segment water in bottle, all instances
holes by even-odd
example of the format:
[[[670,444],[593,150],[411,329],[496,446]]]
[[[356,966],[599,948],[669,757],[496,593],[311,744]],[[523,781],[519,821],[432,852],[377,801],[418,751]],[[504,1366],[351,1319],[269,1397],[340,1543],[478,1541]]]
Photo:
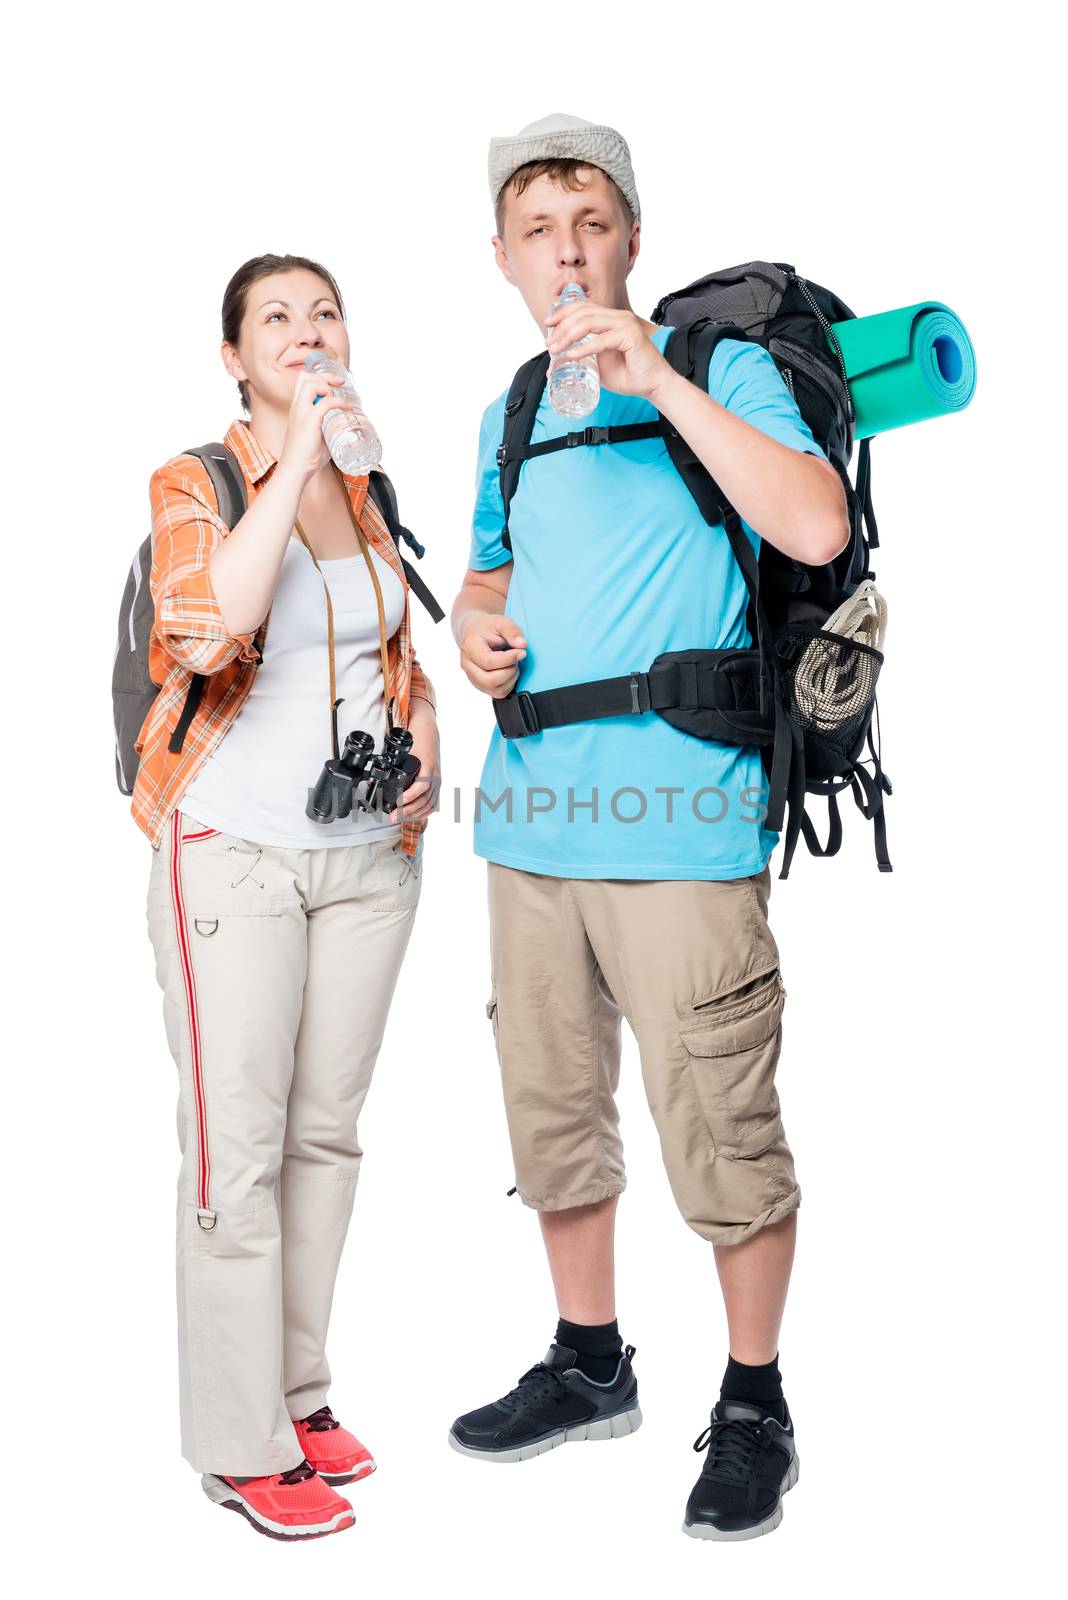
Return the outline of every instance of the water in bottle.
[[[592,412],[598,403],[600,395],[600,383],[596,354],[582,356],[581,347],[593,337],[588,335],[553,357],[548,372],[548,391],[550,403],[557,413],[567,418],[580,418]],[[581,286],[571,282],[564,287],[552,310],[572,305],[587,298]]]
[[[363,409],[351,375],[343,365],[320,352],[308,352],[304,362],[305,369],[312,372],[324,372],[343,377],[345,383],[332,391],[353,406],[352,412],[327,411],[322,420],[322,431],[332,458],[341,471],[351,476],[365,475],[378,466],[382,455],[381,441]]]

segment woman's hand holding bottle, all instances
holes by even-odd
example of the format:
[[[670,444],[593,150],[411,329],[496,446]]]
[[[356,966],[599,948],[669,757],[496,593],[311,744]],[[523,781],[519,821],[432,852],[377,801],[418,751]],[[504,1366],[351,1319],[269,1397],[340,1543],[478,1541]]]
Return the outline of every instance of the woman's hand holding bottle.
[[[305,484],[331,460],[322,429],[322,415],[327,411],[352,412],[351,402],[338,396],[335,391],[343,387],[346,379],[331,372],[312,372],[302,369],[298,373],[287,421],[285,437],[279,459],[279,471],[285,476],[293,475]]]
[[[333,393],[345,381],[327,374],[298,372],[277,465],[231,533],[217,545],[210,558],[209,571],[226,627],[234,636],[256,631],[272,603],[278,576],[304,490],[313,477],[330,461],[320,421],[323,410],[351,411],[351,404]]]

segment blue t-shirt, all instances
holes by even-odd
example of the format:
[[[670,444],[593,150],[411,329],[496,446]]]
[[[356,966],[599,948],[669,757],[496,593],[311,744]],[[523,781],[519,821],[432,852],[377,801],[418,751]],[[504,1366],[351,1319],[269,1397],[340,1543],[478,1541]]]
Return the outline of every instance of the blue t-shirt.
[[[749,646],[746,588],[723,526],[708,527],[659,438],[556,452],[524,463],[508,519],[515,562],[505,610],[521,627],[528,645],[516,688],[532,692],[646,669],[661,652],[697,648],[719,649]],[[474,851],[489,860],[535,873],[580,878],[651,879],[724,879],[760,873],[779,837],[762,826],[767,800],[767,780],[758,750],[700,740],[649,712],[575,724],[508,741],[494,728],[474,806]],[[756,344],[726,339],[718,343],[709,366],[709,392],[718,402],[764,433],[798,451],[822,455],[770,355]],[[511,559],[500,538],[504,519],[495,454],[503,435],[504,394],[484,412],[469,567],[488,570]],[[543,395],[531,435],[535,443],[579,428],[656,420],[656,410],[647,400],[602,390],[597,408],[579,424],[558,416]],[[671,329],[658,328],[651,338],[662,352]],[[760,537],[743,521],[744,533],[759,552]]]

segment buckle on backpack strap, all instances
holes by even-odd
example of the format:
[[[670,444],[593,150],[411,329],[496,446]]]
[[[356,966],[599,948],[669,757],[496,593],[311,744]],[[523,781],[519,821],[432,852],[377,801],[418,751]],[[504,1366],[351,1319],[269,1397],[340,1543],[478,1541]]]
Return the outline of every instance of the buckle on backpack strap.
[[[412,550],[418,559],[422,560],[425,555],[425,548],[416,538],[407,527],[398,524],[398,530],[399,534]]]
[[[503,738],[520,738],[542,731],[537,712],[530,694],[524,690],[493,699],[495,717]]]
[[[528,692],[523,691],[515,693],[515,703],[519,710],[524,729],[527,734],[533,734],[541,731],[541,726],[532,697]]]
[[[648,677],[646,673],[632,673],[628,685],[631,697],[630,714],[643,714],[651,708],[651,698]]]
[[[610,442],[610,427],[589,427],[584,430],[566,435],[566,446],[570,448],[589,445],[599,445]]]

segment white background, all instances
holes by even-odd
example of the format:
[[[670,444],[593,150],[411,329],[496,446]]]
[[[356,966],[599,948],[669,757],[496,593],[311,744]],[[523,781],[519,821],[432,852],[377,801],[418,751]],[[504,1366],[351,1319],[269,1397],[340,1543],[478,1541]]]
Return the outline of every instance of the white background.
[[[6,469],[7,1037],[4,1194],[7,1290],[5,1557],[35,1592],[281,1595],[297,1591],[521,1597],[690,1591],[868,1596],[1033,1589],[1062,1494],[1064,1375],[1053,1312],[1061,1265],[1063,967],[1051,948],[1061,920],[1063,678],[1050,646],[1063,632],[1062,314],[1065,264],[1051,237],[1062,190],[1054,146],[1054,43],[1037,10],[761,3],[753,7],[280,6],[42,7],[26,12],[6,72]],[[803,1467],[775,1537],[732,1547],[685,1540],[679,1526],[727,1348],[711,1253],[674,1212],[628,1037],[622,1101],[630,1184],[620,1211],[619,1308],[623,1336],[636,1345],[645,1426],[635,1438],[497,1468],[456,1456],[445,1442],[452,1417],[501,1393],[545,1350],[556,1320],[535,1219],[515,1198],[489,1027],[484,865],[471,855],[469,823],[432,822],[422,906],[361,1133],[367,1154],[331,1330],[335,1409],[374,1449],[381,1471],[353,1492],[358,1528],[290,1555],[208,1504],[178,1450],[173,1273],[176,1084],[143,916],[149,849],[113,784],[109,680],[119,595],[147,521],[150,471],[187,445],[221,435],[238,406],[218,356],[221,291],[236,266],[261,251],[308,253],[336,272],[349,308],[354,368],[409,522],[429,548],[422,572],[447,605],[465,567],[478,419],[538,337],[491,260],[486,142],[557,108],[618,126],[631,143],[646,232],[631,294],[639,311],[701,272],[760,256],[788,261],[864,315],[934,297],[958,311],[978,348],[978,395],[968,411],[879,438],[873,452],[875,503],[884,545],[875,567],[890,607],[889,657],[880,694],[893,876],[876,872],[869,828],[850,805],[843,855],[827,864],[802,854],[771,906],[789,996],[780,1086],[804,1195],[797,1266],[780,1351]],[[474,788],[491,724],[489,707],[460,676],[450,636],[416,612],[417,646],[438,690],[448,792]]]

